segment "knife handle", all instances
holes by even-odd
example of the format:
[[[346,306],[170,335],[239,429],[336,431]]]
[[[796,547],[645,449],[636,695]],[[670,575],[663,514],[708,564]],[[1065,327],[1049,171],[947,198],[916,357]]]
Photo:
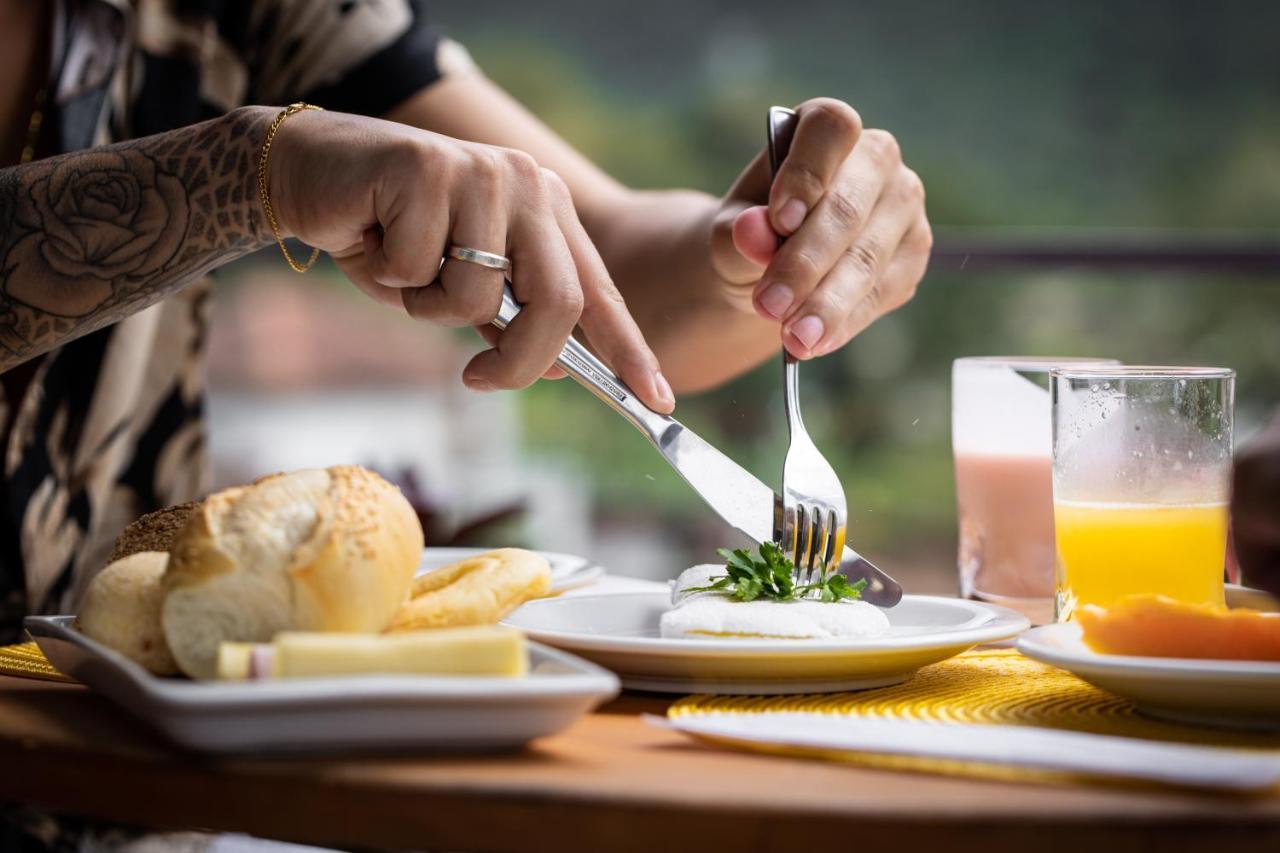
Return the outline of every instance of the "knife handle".
[[[677,423],[674,419],[658,413],[647,407],[621,379],[574,337],[570,337],[556,361],[557,365],[576,381],[634,425],[656,446],[660,446],[660,438],[666,430]],[[521,307],[516,300],[510,284],[505,283],[501,308],[491,324],[503,330],[520,313]]]

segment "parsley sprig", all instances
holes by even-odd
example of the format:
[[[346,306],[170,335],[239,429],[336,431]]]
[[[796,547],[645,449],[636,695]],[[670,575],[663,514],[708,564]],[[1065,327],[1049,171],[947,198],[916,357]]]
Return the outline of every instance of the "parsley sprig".
[[[687,592],[724,591],[737,600],[746,602],[761,599],[786,601],[809,598],[816,592],[819,600],[826,602],[845,600],[859,600],[867,584],[865,578],[851,584],[846,577],[836,572],[812,584],[796,584],[793,579],[794,565],[775,543],[761,542],[757,555],[746,549],[718,549],[717,553],[726,560],[726,575],[715,579],[707,586],[688,589]]]

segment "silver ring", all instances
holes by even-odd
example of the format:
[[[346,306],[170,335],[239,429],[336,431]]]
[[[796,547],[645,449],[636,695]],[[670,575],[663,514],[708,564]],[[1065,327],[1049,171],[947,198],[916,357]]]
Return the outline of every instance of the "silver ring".
[[[476,264],[488,268],[504,271],[511,269],[511,260],[504,256],[472,248],[450,245],[447,251],[447,257],[458,260]]]

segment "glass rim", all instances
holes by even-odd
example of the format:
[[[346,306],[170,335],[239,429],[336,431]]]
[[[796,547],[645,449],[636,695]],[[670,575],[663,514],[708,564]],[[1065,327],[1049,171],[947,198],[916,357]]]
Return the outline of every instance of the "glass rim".
[[[1055,367],[1050,370],[1051,377],[1073,379],[1149,379],[1154,380],[1177,379],[1222,379],[1235,378],[1235,369],[1220,367],[1170,366],[1152,365],[1096,365],[1089,367]]]
[[[1119,359],[1104,357],[1065,357],[1043,356],[967,356],[953,359],[952,368],[963,365],[1001,367],[1024,371],[1051,372],[1056,366],[1076,365],[1080,366],[1093,365],[1102,366],[1123,364]]]

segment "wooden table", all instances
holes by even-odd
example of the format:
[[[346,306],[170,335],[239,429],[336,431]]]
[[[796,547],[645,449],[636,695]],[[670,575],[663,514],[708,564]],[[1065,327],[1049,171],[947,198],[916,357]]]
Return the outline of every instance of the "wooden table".
[[[666,700],[628,694],[556,737],[541,740],[522,753],[497,756],[431,756],[330,759],[204,759],[176,751],[115,707],[80,687],[0,676],[0,800],[19,800],[66,812],[155,827],[204,828],[336,846],[469,850],[669,851],[869,849],[905,851],[950,850],[1094,853],[1104,850],[1201,851],[1280,850],[1280,798],[1251,800],[1180,792],[1005,784],[884,771],[712,749],[647,725],[638,714],[664,712]]]

